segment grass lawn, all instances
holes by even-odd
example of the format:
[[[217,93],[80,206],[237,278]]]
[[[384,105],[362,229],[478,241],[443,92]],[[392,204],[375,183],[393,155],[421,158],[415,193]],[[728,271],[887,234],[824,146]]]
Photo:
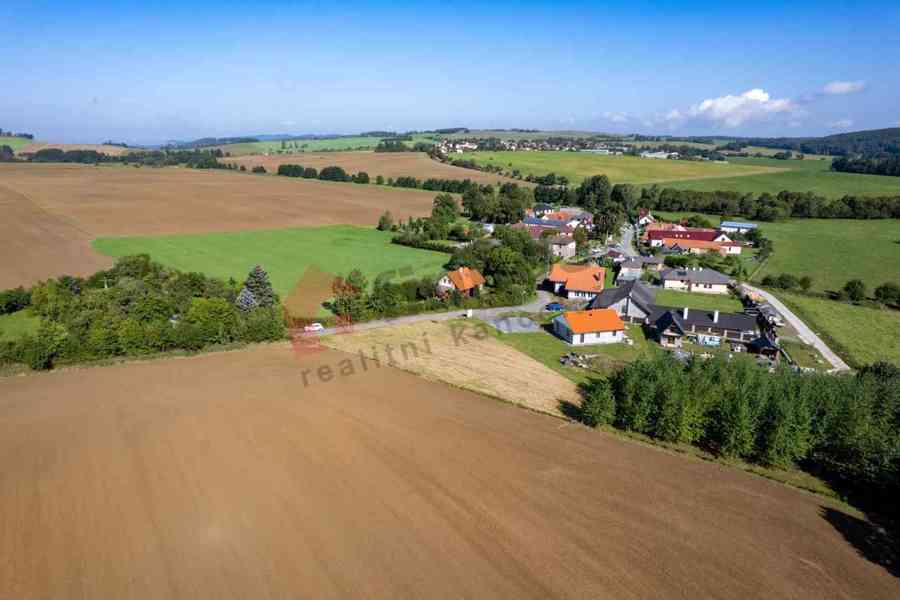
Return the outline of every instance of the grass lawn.
[[[479,164],[502,166],[504,170],[518,169],[525,175],[529,174],[540,175],[551,173],[568,177],[572,185],[577,185],[587,177],[604,174],[614,183],[648,184],[673,181],[726,177],[738,177],[761,173],[775,172],[784,166],[719,164],[710,162],[647,159],[628,156],[606,156],[589,153],[573,152],[521,152],[482,152],[466,153],[459,158],[475,160]]]
[[[284,299],[310,265],[335,275],[345,275],[354,268],[361,269],[371,283],[379,273],[398,269],[397,279],[438,274],[449,258],[448,254],[410,248],[390,243],[391,233],[368,228],[341,225],[324,227],[187,235],[174,235],[143,237],[102,238],[94,240],[93,248],[113,258],[145,252],[158,262],[185,271],[195,271],[226,279],[232,277],[241,282],[256,263],[262,265],[268,272],[275,289]]]
[[[813,347],[798,341],[793,341],[782,339],[779,342],[799,367],[812,368],[822,371],[827,370],[830,366]]]
[[[894,310],[863,307],[826,299],[778,292],[778,297],[783,301],[839,354],[852,366],[857,367],[880,360],[886,360],[900,365],[900,312]]]
[[[758,193],[768,192],[774,195],[783,190],[798,192],[810,192],[829,197],[841,197],[845,195],[892,196],[900,194],[900,177],[830,172],[830,159],[812,160],[784,160],[753,158],[733,158],[729,160],[729,165],[748,167],[786,169],[782,171],[774,171],[742,177],[731,177],[712,179],[697,178],[690,181],[672,181],[659,184],[664,187],[703,191],[714,191],[725,190]]]
[[[635,324],[626,324],[626,335],[636,342],[631,346],[622,343],[601,345],[570,346],[548,331],[533,333],[514,333],[508,334],[496,332],[496,337],[502,342],[537,360],[573,381],[577,383],[586,382],[591,376],[608,375],[612,370],[651,352],[656,348],[654,343],[646,339],[640,326]],[[561,365],[559,361],[560,357],[572,351],[582,354],[599,354],[596,364],[596,371]]]
[[[893,219],[867,220],[819,219],[790,219],[782,222],[759,223],[761,231],[774,242],[774,253],[762,268],[754,274],[753,281],[759,281],[767,274],[790,273],[798,276],[809,275],[813,280],[812,291],[832,291],[840,289],[849,279],[860,278],[872,289],[888,281],[900,282],[900,221]],[[672,213],[657,213],[662,217],[672,219],[687,215]],[[703,215],[716,225],[719,221],[719,216]],[[748,266],[751,273],[754,267]]]
[[[25,309],[10,314],[0,315],[0,341],[8,341],[13,340],[28,334],[34,334],[37,330],[40,324],[40,318],[32,314],[31,309]]]
[[[657,305],[679,308],[685,308],[712,311],[718,310],[722,312],[739,312],[743,311],[743,306],[733,295],[716,295],[697,293],[692,293],[674,290],[662,290],[657,291],[656,300]]]

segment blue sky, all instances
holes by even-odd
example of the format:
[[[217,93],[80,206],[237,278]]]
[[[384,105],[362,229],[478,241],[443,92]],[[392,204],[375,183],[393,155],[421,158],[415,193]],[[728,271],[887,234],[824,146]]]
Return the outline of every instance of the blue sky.
[[[95,142],[107,139],[144,143],[197,137],[268,133],[348,133],[376,129],[405,130],[455,126],[510,127],[677,134],[818,135],[848,130],[900,126],[900,2],[699,3],[695,2],[564,3],[560,2],[230,2],[53,2],[5,0],[0,6],[0,128],[33,131],[41,140]]]

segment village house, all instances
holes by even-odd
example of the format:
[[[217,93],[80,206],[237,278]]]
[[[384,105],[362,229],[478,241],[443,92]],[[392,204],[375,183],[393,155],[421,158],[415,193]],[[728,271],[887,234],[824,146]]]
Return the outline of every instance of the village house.
[[[602,344],[616,343],[621,342],[624,338],[625,325],[613,309],[598,309],[597,310],[567,311],[556,317],[553,321],[553,329],[556,335],[571,345]]]
[[[728,236],[721,232],[713,229],[706,229],[692,228],[694,229],[676,230],[664,231],[666,230],[652,230],[647,233],[647,238],[651,247],[659,247],[664,245],[665,240],[685,240],[723,243],[732,241]]]
[[[709,346],[718,346],[725,342],[733,343],[734,349],[743,349],[759,337],[757,321],[753,316],[736,313],[724,313],[685,308],[681,309],[658,306],[648,318],[650,328],[662,346],[679,348],[687,340]]]
[[[639,257],[635,258],[630,258],[620,263],[620,269],[617,275],[617,281],[625,281],[640,278],[642,274],[644,263]]]
[[[472,296],[478,291],[480,291],[485,283],[485,279],[479,271],[466,267],[461,267],[453,271],[446,273],[437,283],[438,294],[445,294],[453,290],[457,291],[464,296]]]
[[[555,293],[570,299],[578,299],[591,300],[604,290],[605,269],[595,265],[572,265],[557,263],[552,266],[547,280]]]
[[[564,259],[574,257],[577,252],[577,245],[573,236],[559,235],[553,237],[547,238],[548,244],[552,255]]]
[[[602,292],[588,304],[587,309],[591,310],[600,309],[610,309],[615,311],[622,319],[633,322],[644,322],[655,309],[655,290],[640,280],[635,279],[613,288],[606,289]]]
[[[664,270],[661,274],[664,289],[711,294],[727,294],[730,286],[733,282],[731,278],[713,269],[698,267],[696,268],[684,268]]]
[[[640,208],[639,210],[637,223],[639,227],[646,227],[651,224],[656,222],[649,210],[645,208]]]

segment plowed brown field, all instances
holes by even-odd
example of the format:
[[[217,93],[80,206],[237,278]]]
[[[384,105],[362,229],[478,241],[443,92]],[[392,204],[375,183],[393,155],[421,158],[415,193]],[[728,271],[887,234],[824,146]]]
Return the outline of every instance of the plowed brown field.
[[[355,152],[328,152],[324,153],[299,153],[291,155],[249,156],[222,158],[222,162],[244,165],[249,169],[253,166],[262,165],[272,174],[276,173],[280,164],[298,164],[319,170],[327,166],[340,166],[350,174],[365,171],[373,179],[378,175],[395,178],[403,176],[412,176],[422,180],[429,178],[435,178],[459,180],[469,179],[482,184],[496,184],[500,182],[512,182],[522,185],[532,185],[527,183],[498,175],[449,165],[430,159],[426,154],[409,152],[395,153]]]
[[[91,250],[89,241],[98,236],[171,234],[282,228],[294,226],[340,224],[374,225],[383,211],[389,209],[398,217],[428,215],[435,193],[431,192],[261,176],[231,172],[168,168],[163,169],[49,164],[0,164],[0,199],[10,217],[0,220],[0,230],[7,247],[17,251],[0,259],[0,288],[21,284],[28,285],[41,278],[64,273],[86,275],[109,261]]]
[[[861,556],[829,522],[845,518],[820,499],[735,470],[673,455],[381,366],[362,371],[359,357],[330,351],[297,357],[284,345],[244,351],[0,379],[0,595],[11,598],[281,598],[377,597],[382,598],[898,598],[899,580]],[[335,376],[348,359],[355,374]]]

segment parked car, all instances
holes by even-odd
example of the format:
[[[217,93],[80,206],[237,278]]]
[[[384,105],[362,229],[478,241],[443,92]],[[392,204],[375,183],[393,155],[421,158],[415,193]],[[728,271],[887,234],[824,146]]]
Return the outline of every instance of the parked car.
[[[325,328],[322,323],[318,322],[314,322],[304,327],[304,332],[310,332],[308,333],[319,332],[324,331]]]
[[[549,303],[545,306],[545,310],[550,312],[557,311],[561,311],[565,310],[565,306],[560,303],[556,302],[551,302],[553,303]]]

